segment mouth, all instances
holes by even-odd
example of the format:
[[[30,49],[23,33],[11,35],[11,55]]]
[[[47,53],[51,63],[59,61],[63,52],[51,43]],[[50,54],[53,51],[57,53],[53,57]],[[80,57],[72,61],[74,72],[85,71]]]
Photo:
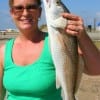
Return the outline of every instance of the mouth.
[[[20,21],[24,23],[24,24],[31,23],[34,21],[31,19],[21,19]]]

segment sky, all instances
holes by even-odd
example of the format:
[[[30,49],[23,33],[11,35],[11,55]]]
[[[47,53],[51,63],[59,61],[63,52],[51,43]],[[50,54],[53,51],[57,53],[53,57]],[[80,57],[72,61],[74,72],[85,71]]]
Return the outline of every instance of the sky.
[[[63,2],[70,11],[70,12],[74,14],[82,17],[84,21],[84,23],[86,26],[91,24],[92,26],[94,22],[94,20],[96,20],[96,24],[98,24],[100,21],[100,0],[62,0]],[[16,27],[13,23],[13,22],[9,13],[9,11],[8,0],[0,0],[0,30],[8,29],[10,28],[15,29]],[[44,10],[41,12],[43,12],[40,19],[39,24],[40,25],[44,24],[46,23],[45,18]]]

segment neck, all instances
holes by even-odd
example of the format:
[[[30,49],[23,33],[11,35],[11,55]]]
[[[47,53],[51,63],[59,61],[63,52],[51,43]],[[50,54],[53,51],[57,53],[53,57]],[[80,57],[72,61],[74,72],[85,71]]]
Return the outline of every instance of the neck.
[[[29,40],[33,42],[37,42],[43,39],[44,38],[43,33],[44,32],[42,32],[38,29],[34,29],[30,30],[20,31],[20,33],[19,37],[24,41]]]

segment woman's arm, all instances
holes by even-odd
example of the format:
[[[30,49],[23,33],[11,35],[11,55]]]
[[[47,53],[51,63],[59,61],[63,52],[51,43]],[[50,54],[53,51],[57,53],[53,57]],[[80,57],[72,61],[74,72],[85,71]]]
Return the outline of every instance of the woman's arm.
[[[78,39],[81,50],[82,50],[85,63],[85,71],[87,74],[96,75],[100,75],[100,52],[96,47],[92,41],[86,33],[85,33],[81,35],[83,36],[82,37]]]
[[[84,60],[85,62],[85,71],[87,74],[94,75],[100,75],[100,52],[96,47],[92,41],[87,34],[85,30],[84,24],[82,18],[78,16],[76,16],[72,14],[64,13],[63,16],[64,17],[68,19],[68,23],[66,27],[66,33],[77,37],[79,44],[80,47],[82,51]]]
[[[3,86],[3,50],[4,46],[3,45],[0,49],[0,100],[4,100],[5,95],[6,91]]]
[[[3,72],[0,65],[0,100],[4,100],[6,90],[5,92],[5,89],[3,87],[2,82],[3,84],[2,80],[3,74]]]

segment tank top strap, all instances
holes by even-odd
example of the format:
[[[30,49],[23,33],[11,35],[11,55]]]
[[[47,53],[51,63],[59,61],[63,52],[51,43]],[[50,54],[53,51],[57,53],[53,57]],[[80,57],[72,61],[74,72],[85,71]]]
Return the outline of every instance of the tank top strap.
[[[12,62],[11,58],[12,60],[11,56],[12,58],[11,54],[12,56],[12,50],[14,42],[15,39],[11,39],[7,41],[5,45],[4,60],[4,68],[7,67],[9,67],[9,64],[11,67]]]
[[[49,41],[48,40],[48,33],[45,33],[45,43],[43,44],[46,44],[45,49],[45,53],[47,50]]]

